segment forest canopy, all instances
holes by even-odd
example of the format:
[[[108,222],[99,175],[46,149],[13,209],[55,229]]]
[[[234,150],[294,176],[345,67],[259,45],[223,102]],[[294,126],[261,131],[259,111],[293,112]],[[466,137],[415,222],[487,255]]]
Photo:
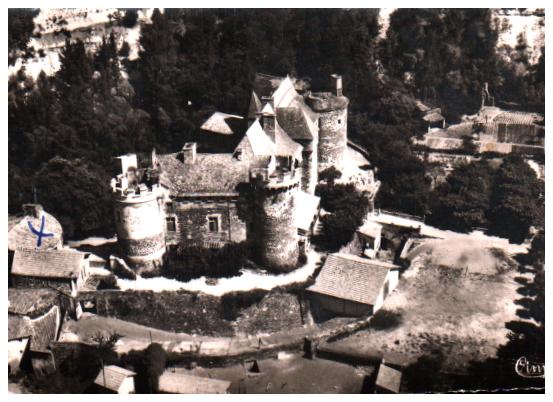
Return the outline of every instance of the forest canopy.
[[[100,182],[114,173],[113,157],[127,152],[149,152],[154,146],[160,152],[176,151],[187,141],[194,140],[199,126],[214,110],[243,114],[247,110],[252,80],[256,72],[278,75],[290,75],[304,79],[314,88],[324,88],[331,72],[344,75],[344,93],[350,98],[349,137],[368,149],[382,185],[375,206],[423,215],[430,212],[432,195],[425,165],[413,152],[408,138],[425,131],[415,100],[420,99],[432,106],[440,107],[452,122],[463,114],[478,111],[482,85],[487,82],[497,98],[539,112],[544,111],[544,51],[537,65],[530,65],[527,55],[528,46],[522,39],[516,48],[516,63],[505,63],[496,50],[498,33],[490,10],[434,9],[399,9],[392,13],[387,31],[381,36],[377,9],[332,10],[326,9],[167,9],[154,11],[151,23],[141,23],[139,59],[129,60],[129,44],[119,44],[114,36],[105,37],[98,47],[92,48],[78,40],[68,39],[60,55],[61,68],[52,77],[42,73],[34,80],[22,68],[9,79],[8,93],[9,213],[19,212],[23,202],[37,201],[49,206],[71,205],[72,200],[86,197],[84,188],[98,187],[89,194],[99,194],[104,191]],[[78,222],[80,216],[112,216],[110,197],[100,197],[91,205],[72,205],[76,210],[54,211],[64,216],[71,238],[112,230],[110,219],[91,219],[85,224]],[[37,10],[9,13],[9,54],[15,57],[25,50],[32,34],[32,19]],[[123,25],[136,25],[135,11],[125,10]],[[44,188],[44,183],[64,183],[64,193]],[[83,172],[83,177],[77,176],[71,167]]]

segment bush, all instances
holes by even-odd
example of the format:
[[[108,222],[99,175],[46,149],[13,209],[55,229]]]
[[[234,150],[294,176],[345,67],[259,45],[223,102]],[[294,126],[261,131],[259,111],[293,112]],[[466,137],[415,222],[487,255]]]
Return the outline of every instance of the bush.
[[[219,278],[238,276],[239,272],[246,263],[250,253],[249,247],[244,243],[230,243],[219,249],[209,249],[201,247],[179,247],[176,252],[170,255],[169,262],[162,270],[162,275],[174,279],[181,281],[187,281],[204,276],[208,277]]]
[[[136,393],[157,393],[159,390],[159,378],[162,374],[164,372],[167,360],[167,354],[161,345],[157,343],[152,343],[142,352],[131,351],[128,358],[133,364],[137,374],[136,379]]]

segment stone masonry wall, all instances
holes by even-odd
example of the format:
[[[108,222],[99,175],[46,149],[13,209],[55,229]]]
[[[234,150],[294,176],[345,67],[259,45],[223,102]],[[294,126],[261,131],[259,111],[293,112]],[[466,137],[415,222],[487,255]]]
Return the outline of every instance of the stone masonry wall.
[[[347,146],[347,108],[326,112],[320,113],[319,126],[319,143],[318,147],[319,171],[320,172],[334,165],[338,170],[342,170]]]

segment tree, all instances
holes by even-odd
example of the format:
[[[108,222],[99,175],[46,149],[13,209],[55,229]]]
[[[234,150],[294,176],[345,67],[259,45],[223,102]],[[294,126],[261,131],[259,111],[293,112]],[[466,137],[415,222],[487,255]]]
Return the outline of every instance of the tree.
[[[515,155],[505,158],[497,173],[494,185],[494,189],[491,201],[492,205],[489,215],[491,233],[504,237],[514,242],[521,242],[527,237],[530,226],[544,227],[544,184],[538,180],[534,172],[523,159]]]
[[[113,229],[113,216],[109,178],[102,169],[92,163],[77,159],[71,160],[56,157],[47,162],[41,170],[37,172],[34,181],[37,190],[38,202],[58,219],[63,227],[65,236],[70,239],[84,236],[99,231],[106,233],[111,233]]]
[[[136,391],[140,393],[159,393],[159,377],[161,376],[165,369],[167,358],[166,352],[160,344],[156,343],[151,343],[142,353],[136,365],[135,369],[137,373],[137,379],[136,383],[137,387]]]
[[[438,186],[432,194],[432,213],[430,217],[430,222],[435,225],[462,231],[469,231],[476,227],[488,227],[487,213],[490,207],[490,201],[493,189],[494,172],[486,161],[480,161],[460,165],[453,170],[444,183]]]

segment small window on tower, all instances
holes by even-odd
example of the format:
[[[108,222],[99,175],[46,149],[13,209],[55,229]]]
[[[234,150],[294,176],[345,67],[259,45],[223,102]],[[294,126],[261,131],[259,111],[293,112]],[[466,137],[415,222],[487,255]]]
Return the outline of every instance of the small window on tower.
[[[208,228],[210,232],[219,232],[219,217],[217,216],[209,216],[208,219]]]
[[[168,232],[175,232],[176,230],[176,221],[175,217],[167,217],[166,220],[166,227]]]
[[[341,124],[341,119],[338,119],[338,124]]]

